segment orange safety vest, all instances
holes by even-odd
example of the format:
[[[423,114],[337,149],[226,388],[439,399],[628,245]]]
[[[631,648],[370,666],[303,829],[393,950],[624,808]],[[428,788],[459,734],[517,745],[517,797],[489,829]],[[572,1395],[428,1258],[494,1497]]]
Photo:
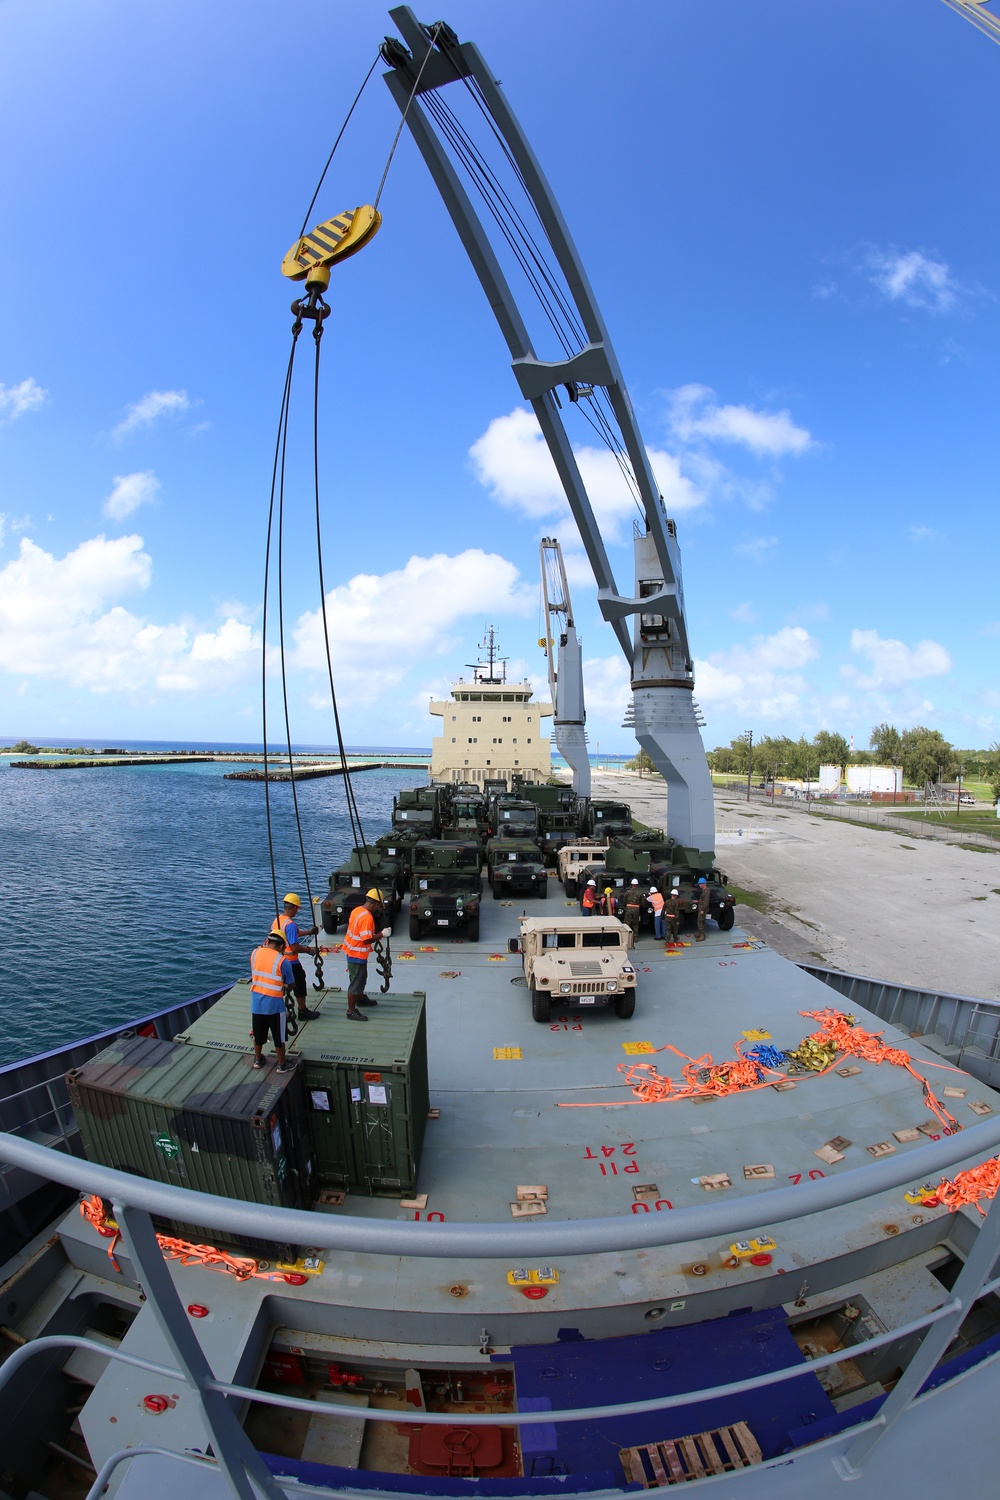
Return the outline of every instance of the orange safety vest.
[[[284,983],[281,973],[281,965],[284,960],[285,955],[266,944],[254,950],[251,956],[251,988],[258,993],[273,997],[279,998],[283,995]]]
[[[272,924],[271,932],[285,934],[285,930],[289,922],[294,922],[295,918],[285,913],[281,913]],[[286,938],[286,947],[283,957],[294,963],[299,961],[299,949],[298,944],[288,944]]]
[[[658,891],[654,893],[652,891],[648,897],[650,904],[657,915],[660,913],[664,905],[664,896]]]
[[[596,889],[588,885],[584,890],[581,903],[583,908],[587,910],[592,910],[597,900],[597,896]]]
[[[343,945],[343,951],[348,959],[358,962],[367,962],[375,937],[375,926],[373,914],[363,905],[358,905],[351,913]]]

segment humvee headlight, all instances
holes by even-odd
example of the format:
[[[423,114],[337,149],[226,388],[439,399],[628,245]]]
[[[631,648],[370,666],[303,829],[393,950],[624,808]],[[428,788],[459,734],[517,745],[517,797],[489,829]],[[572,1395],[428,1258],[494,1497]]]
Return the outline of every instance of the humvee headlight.
[[[607,981],[606,988],[608,992],[613,992],[617,990],[617,981],[611,979]]]
[[[567,982],[560,983],[560,993],[566,994],[570,993],[572,988],[571,983]]]

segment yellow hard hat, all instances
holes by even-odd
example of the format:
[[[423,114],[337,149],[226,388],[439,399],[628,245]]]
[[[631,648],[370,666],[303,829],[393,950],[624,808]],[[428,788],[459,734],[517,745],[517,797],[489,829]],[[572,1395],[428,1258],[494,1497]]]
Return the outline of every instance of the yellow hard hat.
[[[301,905],[301,898],[294,892],[287,892],[283,898],[283,903],[287,905],[292,905],[298,909]]]
[[[287,941],[284,936],[284,934],[277,930],[272,930],[268,935],[266,941],[278,943],[283,947],[287,947]]]
[[[613,888],[609,887],[605,887],[604,894],[613,894]]]
[[[383,904],[385,898],[381,890],[372,887],[366,894],[366,900],[372,900]]]

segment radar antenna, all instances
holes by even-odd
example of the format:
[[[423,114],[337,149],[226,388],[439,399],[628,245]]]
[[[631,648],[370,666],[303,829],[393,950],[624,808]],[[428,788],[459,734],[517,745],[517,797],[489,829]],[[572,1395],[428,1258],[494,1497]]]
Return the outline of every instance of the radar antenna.
[[[553,734],[558,750],[573,772],[573,789],[579,796],[589,796],[591,789],[591,768],[587,748],[581,644],[575,627],[562,550],[556,538],[543,538],[540,544],[541,589],[545,621],[545,638],[540,642],[547,657],[549,686],[553,709]]]
[[[630,667],[636,738],[667,782],[667,829],[679,844],[714,852],[714,800],[693,692],[694,674],[684,606],[680,554],[674,524],[667,515],[606,326],[573,240],[547,180],[493,72],[473,43],[462,42],[447,23],[422,24],[408,5],[389,12],[406,46],[391,37],[382,46],[386,83],[442,197],[507,343],[514,375],[539,424],[595,576],[601,613],[611,626]],[[635,530],[635,587],[632,594],[619,590],[564,421],[560,389],[609,446],[642,517]],[[562,343],[563,357],[550,362],[539,358],[498,256],[498,251],[510,262],[512,255]],[[449,93],[469,99],[504,156],[500,166],[526,201],[526,215],[520,212],[444,96]],[[496,230],[496,249],[469,196],[470,189],[484,200]]]
[[[506,665],[509,658],[500,656],[497,644],[495,626],[487,623],[483,641],[479,643],[479,650],[486,653],[487,662],[465,663],[474,670],[474,681],[489,684],[501,684],[506,682]],[[498,666],[501,674],[497,675]]]

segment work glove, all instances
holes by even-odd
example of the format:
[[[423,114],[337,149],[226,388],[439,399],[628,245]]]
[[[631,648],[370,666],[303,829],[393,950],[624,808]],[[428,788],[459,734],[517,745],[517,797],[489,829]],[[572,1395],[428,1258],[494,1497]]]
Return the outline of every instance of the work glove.
[[[387,928],[382,929],[380,936],[383,938],[387,938],[391,937],[392,929],[387,927]]]

